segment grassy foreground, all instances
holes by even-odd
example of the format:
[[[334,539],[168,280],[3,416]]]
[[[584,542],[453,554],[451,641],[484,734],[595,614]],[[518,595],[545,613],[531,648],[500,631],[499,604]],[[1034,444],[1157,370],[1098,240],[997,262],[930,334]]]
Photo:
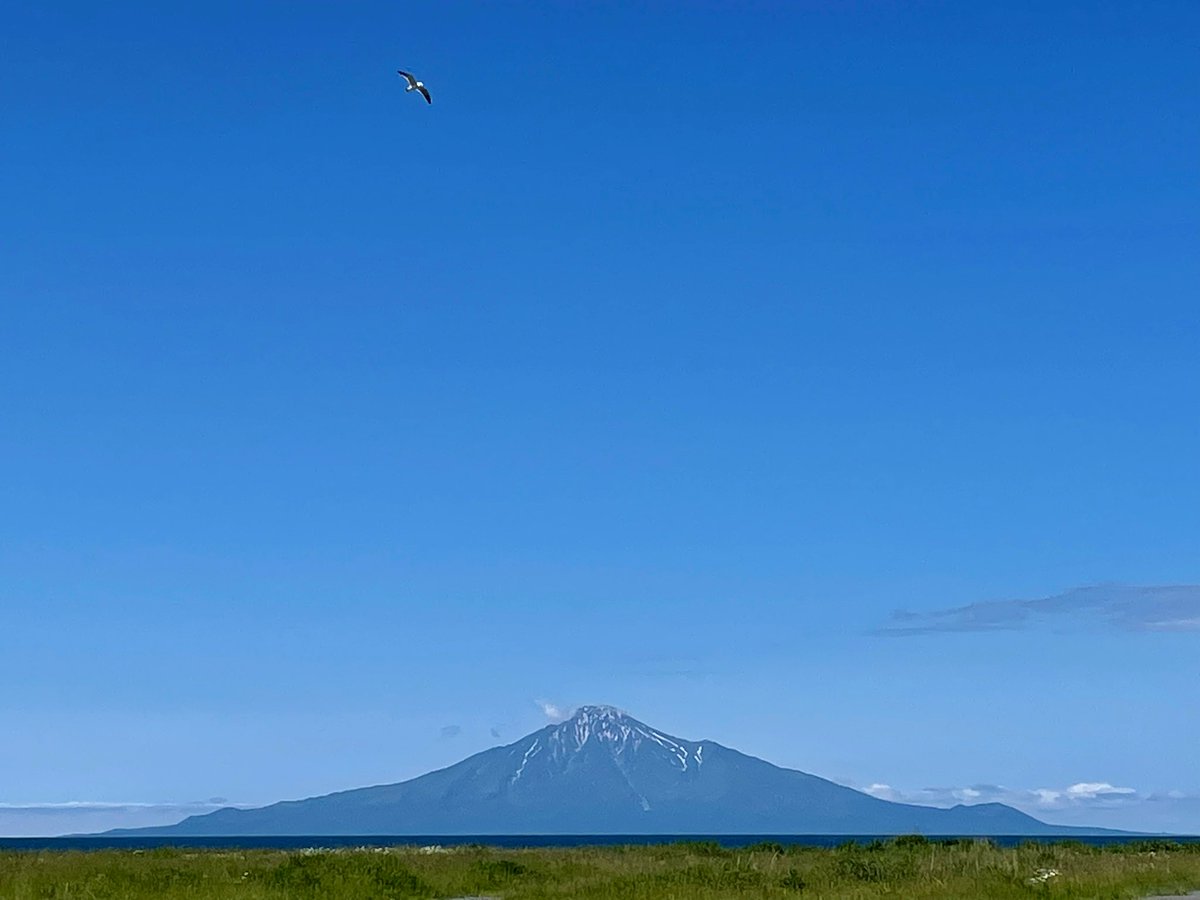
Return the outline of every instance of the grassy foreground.
[[[502,850],[483,847],[272,851],[193,850],[0,852],[0,900],[159,900],[163,898],[217,898],[321,900],[390,900],[483,895],[507,900],[565,898],[628,900],[703,900],[719,898],[1002,898],[1063,897],[1113,900],[1200,889],[1200,845],[1150,841],[1100,849],[1070,842],[1000,849],[985,841],[930,842],[920,837],[902,837],[891,841],[824,849],[763,845],[731,851],[706,843],[601,848]]]

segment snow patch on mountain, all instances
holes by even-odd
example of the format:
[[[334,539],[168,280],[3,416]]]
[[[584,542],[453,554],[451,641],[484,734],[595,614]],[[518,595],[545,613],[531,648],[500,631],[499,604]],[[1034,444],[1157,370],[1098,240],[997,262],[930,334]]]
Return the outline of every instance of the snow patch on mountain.
[[[547,741],[554,759],[559,760],[580,751],[591,742],[603,746],[616,759],[652,746],[660,749],[665,757],[682,772],[688,771],[689,760],[694,758],[697,767],[702,763],[701,747],[674,739],[645,725],[614,706],[581,706],[570,719],[550,729]]]
[[[540,741],[535,739],[531,746],[525,752],[520,764],[515,773],[510,780],[510,784],[515,783],[522,775],[530,759],[538,753],[541,749]]]

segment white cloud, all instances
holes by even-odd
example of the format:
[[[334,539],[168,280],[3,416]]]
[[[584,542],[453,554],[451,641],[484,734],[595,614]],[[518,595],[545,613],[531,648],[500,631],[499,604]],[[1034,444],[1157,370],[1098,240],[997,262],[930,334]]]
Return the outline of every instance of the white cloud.
[[[1200,834],[1200,792],[1175,789],[1154,792],[1105,782],[1080,780],[1067,785],[1026,788],[1013,788],[993,784],[907,789],[880,782],[851,786],[879,799],[945,808],[960,804],[1003,803],[1049,823],[1175,834]]]
[[[861,789],[864,792],[878,798],[888,800],[899,800],[899,795],[890,785],[879,783],[875,783]]]
[[[1088,800],[1115,796],[1136,795],[1137,791],[1132,788],[1116,787],[1108,783],[1098,782],[1082,782],[1069,786],[1065,791],[1066,796],[1073,801]]]
[[[999,785],[981,784],[951,787],[928,787],[912,790],[905,790],[881,783],[874,783],[858,789],[873,796],[902,802],[945,807],[961,804],[999,802],[1025,809],[1054,810],[1080,806],[1095,806],[1136,800],[1141,796],[1135,788],[1115,786],[1106,782],[1079,782],[1066,787],[1058,788],[1041,787],[1029,789],[1014,789]]]
[[[548,720],[552,723],[559,723],[569,718],[571,714],[571,710],[546,700],[537,700],[536,702]]]

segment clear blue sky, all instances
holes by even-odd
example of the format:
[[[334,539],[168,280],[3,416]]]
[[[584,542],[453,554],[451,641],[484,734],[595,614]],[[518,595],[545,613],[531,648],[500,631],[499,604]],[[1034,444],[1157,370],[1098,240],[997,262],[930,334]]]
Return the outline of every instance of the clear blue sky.
[[[613,702],[656,726],[885,793],[938,799],[975,784],[1017,801],[1078,784],[1110,785],[1045,801],[1044,819],[1200,830],[1200,498],[1200,61],[1196,2],[661,2],[649,3],[25,3],[8,10],[0,40],[0,707],[0,831],[30,828],[20,807],[60,803],[263,802],[412,776],[542,725],[537,702]],[[433,106],[405,93],[395,68],[411,68],[431,87]],[[1166,599],[1119,586],[1184,586]],[[1075,588],[1116,584],[1098,606]],[[1000,610],[1004,628],[981,624],[976,609]]]

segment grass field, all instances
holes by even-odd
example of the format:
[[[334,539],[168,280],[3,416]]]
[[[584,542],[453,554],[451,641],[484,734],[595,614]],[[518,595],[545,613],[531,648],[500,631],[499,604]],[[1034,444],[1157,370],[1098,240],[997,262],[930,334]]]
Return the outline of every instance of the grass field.
[[[956,898],[1130,898],[1200,889],[1200,846],[1149,841],[1100,849],[1070,842],[1000,849],[985,841],[930,842],[917,836],[824,850],[763,844],[735,851],[704,843],[599,848],[502,850],[485,848],[398,847],[385,849],[270,851],[189,850],[185,849],[0,853],[0,900],[79,900],[187,898],[369,900],[482,896],[510,899],[591,898],[598,900],[706,900],[710,898]]]

